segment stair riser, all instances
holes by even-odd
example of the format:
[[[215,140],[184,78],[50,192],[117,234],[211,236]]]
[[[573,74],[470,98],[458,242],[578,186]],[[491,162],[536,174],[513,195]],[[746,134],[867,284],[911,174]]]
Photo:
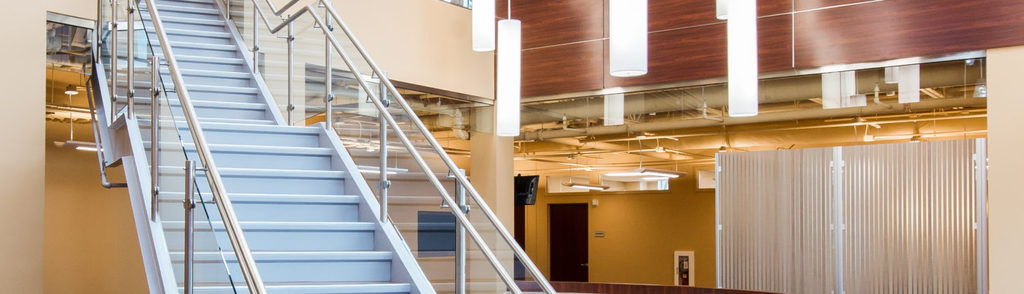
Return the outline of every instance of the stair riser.
[[[221,15],[207,14],[202,14],[169,10],[165,9],[161,9],[158,6],[158,11],[161,17],[167,16],[171,17],[190,18],[197,19],[216,20],[221,19]]]
[[[247,78],[219,77],[193,75],[185,74],[183,77],[187,85],[206,85],[219,86],[242,87],[252,87],[252,82]],[[164,76],[164,79],[170,80],[170,74]]]
[[[269,154],[251,153],[227,152],[220,152],[213,150],[214,159],[218,166],[224,168],[247,168],[270,169],[301,170],[331,170],[331,165],[330,156],[296,155]],[[192,156],[199,156],[195,151],[188,152],[190,158],[198,158]]]
[[[217,50],[204,49],[198,48],[188,47],[174,46],[172,42],[172,49],[176,55],[202,56],[217,57],[231,57],[229,58],[239,57],[238,53],[233,51]]]
[[[159,7],[165,5],[171,5],[181,7],[191,7],[209,9],[217,9],[213,2],[209,1],[182,1],[162,0],[154,1]]]
[[[344,180],[335,178],[296,178],[240,176],[226,175],[222,173],[221,177],[227,193],[260,193],[283,194],[344,194]],[[161,180],[161,189],[174,192],[183,192],[184,182],[182,176],[167,174],[165,178]],[[209,191],[209,185],[203,173],[197,173],[196,185],[202,191]]]
[[[208,129],[204,129],[206,138],[209,144],[227,144],[250,145],[273,146],[310,147],[319,147],[319,139],[317,135],[313,134],[276,133],[245,132],[230,130]],[[188,138],[186,143],[192,143],[191,138]]]
[[[365,251],[374,249],[373,239],[373,231],[293,231],[271,230],[244,230],[244,235],[252,251]],[[169,230],[165,229],[165,234],[169,250],[174,251],[181,251],[184,247],[183,230]],[[208,227],[206,231],[197,231],[195,235],[197,240],[197,250],[201,250],[203,246],[210,247],[214,245],[205,245],[201,246],[198,244],[214,244],[209,241],[215,236],[209,233]],[[225,241],[229,239],[223,228],[217,228],[217,239]],[[217,214],[216,210],[211,208],[211,214]],[[203,239],[208,241],[200,243]]]
[[[233,64],[213,63],[202,61],[195,61],[177,60],[178,64],[182,69],[205,70],[219,71],[240,72],[244,72],[248,70],[241,64]],[[166,69],[166,66],[163,67]]]
[[[197,113],[200,119],[205,118],[217,118],[240,119],[260,120],[267,119],[266,111],[262,110],[243,109],[217,108],[198,106],[194,106]],[[150,105],[148,104],[136,103],[136,113],[149,114],[150,112]],[[172,108],[172,113],[177,117],[183,117],[183,112],[180,108],[176,106]]]
[[[389,281],[391,268],[390,260],[384,261],[318,261],[314,262],[298,261],[284,261],[262,262],[257,257],[257,266],[265,283],[302,281],[307,282],[378,282]],[[196,263],[194,267],[196,273],[195,282],[199,283],[208,282],[224,282],[224,264],[219,262],[205,261]],[[228,267],[232,269],[231,273],[232,277],[242,277],[236,261],[228,260]],[[182,266],[180,262],[175,262],[176,272],[180,272]],[[198,275],[198,273],[211,273],[206,275]]]
[[[193,100],[221,101],[222,102],[256,102],[263,103],[263,100],[258,98],[255,94],[245,93],[214,92],[203,90],[196,90],[190,89],[189,92]]]
[[[235,202],[234,200],[232,204],[236,211],[239,221],[251,221],[310,222],[353,222],[358,221],[358,206],[354,204],[312,204]],[[184,220],[184,210],[180,201],[170,202],[165,201],[160,204],[161,219],[165,221],[179,221]],[[212,211],[211,220],[220,221],[220,216],[216,211]],[[207,217],[203,216],[198,218],[204,219]]]

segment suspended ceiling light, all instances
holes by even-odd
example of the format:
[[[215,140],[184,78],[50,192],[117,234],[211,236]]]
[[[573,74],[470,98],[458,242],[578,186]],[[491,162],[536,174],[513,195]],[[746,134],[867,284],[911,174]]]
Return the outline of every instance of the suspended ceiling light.
[[[614,177],[650,177],[673,178],[678,178],[682,173],[672,171],[658,170],[646,168],[639,168],[625,172],[606,173],[605,176]]]
[[[568,183],[563,185],[572,188],[578,189],[595,190],[602,191],[610,189],[610,187],[606,186],[593,185],[589,184],[572,183]]]
[[[496,14],[495,5],[495,0],[475,0],[472,4],[472,40],[473,50],[479,52],[487,52],[495,50],[495,18]]]
[[[758,62],[756,0],[728,0],[728,8],[729,18],[727,22],[728,62],[728,101],[730,117],[749,117],[758,115]]]
[[[64,93],[67,95],[77,95],[80,93],[77,91],[77,87],[73,85],[68,85]]]
[[[647,0],[610,0],[609,5],[609,44],[610,48],[609,61],[610,75],[617,77],[633,77],[647,74],[648,68],[648,20]]]
[[[728,1],[730,0],[716,0],[716,18],[720,20],[727,20],[728,18]]]
[[[62,148],[72,148],[76,150],[94,152],[98,150],[95,143],[93,142],[76,141],[72,140],[68,140],[66,141],[54,141],[53,143],[55,147]]]
[[[898,102],[901,103],[915,103],[920,101],[920,65],[916,64],[912,65],[907,65],[898,67]]]
[[[495,119],[495,135],[500,136],[518,136],[520,132],[520,98],[521,68],[521,21],[514,19],[505,19],[498,22],[496,102],[494,115]]]

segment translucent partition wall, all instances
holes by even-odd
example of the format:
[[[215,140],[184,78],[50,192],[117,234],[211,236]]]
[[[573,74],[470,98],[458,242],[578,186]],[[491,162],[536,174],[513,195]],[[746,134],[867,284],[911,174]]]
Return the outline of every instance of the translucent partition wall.
[[[945,141],[721,154],[718,158],[718,287],[786,293],[986,293],[984,244],[985,170],[985,139]]]

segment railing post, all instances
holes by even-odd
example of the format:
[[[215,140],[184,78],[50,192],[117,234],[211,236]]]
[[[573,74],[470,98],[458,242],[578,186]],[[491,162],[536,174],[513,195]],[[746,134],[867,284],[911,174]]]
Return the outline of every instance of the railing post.
[[[287,61],[288,65],[287,74],[287,125],[292,125],[292,113],[295,108],[293,101],[293,81],[294,69],[293,65],[294,57],[293,51],[294,47],[293,22],[289,22],[287,26],[287,50],[288,56]]]
[[[253,38],[252,56],[253,60],[253,73],[258,72],[259,62],[259,30],[258,17],[259,15],[258,8],[254,2],[253,9],[253,28],[252,26]]]
[[[379,116],[380,127],[379,132],[380,154],[380,165],[379,169],[380,175],[380,179],[378,184],[380,199],[380,216],[382,222],[387,222],[388,216],[388,190],[390,187],[391,183],[388,179],[387,168],[387,160],[388,154],[387,137],[388,123],[382,112]]]
[[[111,30],[110,43],[109,47],[111,52],[110,60],[110,75],[111,79],[109,92],[111,97],[109,120],[111,123],[115,120],[117,111],[116,93],[117,87],[117,76],[118,60],[117,56],[118,46],[118,26],[117,17],[118,13],[117,8],[117,0],[111,0]]]
[[[130,119],[134,118],[134,106],[135,79],[134,75],[135,69],[134,63],[135,53],[135,26],[134,17],[135,9],[134,0],[130,0],[127,7],[127,54],[126,58],[127,62],[127,86],[126,91],[127,105],[126,118]]]
[[[193,291],[194,236],[194,209],[196,205],[194,200],[195,180],[195,162],[188,159],[185,163],[185,198],[183,202],[185,215],[184,230],[185,230],[184,241],[184,260],[183,264],[184,270],[184,294],[191,294]]]
[[[456,247],[455,264],[456,268],[455,277],[455,294],[466,294],[466,227],[462,224],[457,222],[456,233]],[[460,209],[467,214],[469,213],[468,205],[466,205],[466,196],[464,187],[460,183],[456,181],[456,202]],[[462,172],[459,170],[454,170],[451,172]]]
[[[152,208],[151,217],[154,222],[157,220],[159,188],[159,131],[160,127],[159,122],[159,104],[161,92],[159,85],[159,81],[160,61],[158,56],[154,55],[150,57],[151,85],[151,107],[150,116],[151,148],[150,152],[151,174],[151,182]]]
[[[334,130],[333,119],[333,108],[332,104],[334,99],[333,90],[333,75],[330,38],[325,34],[332,34],[333,28],[330,24],[330,19],[325,20],[326,27],[323,28],[325,35],[325,103],[326,107],[325,112],[325,123],[327,128],[332,131]]]

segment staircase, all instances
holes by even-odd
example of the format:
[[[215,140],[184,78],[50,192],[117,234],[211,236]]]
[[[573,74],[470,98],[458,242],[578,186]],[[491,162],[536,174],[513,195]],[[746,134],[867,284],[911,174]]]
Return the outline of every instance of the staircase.
[[[259,80],[215,2],[211,0],[156,0],[156,5],[209,147],[238,220],[267,290],[273,293],[432,293],[426,283],[415,284],[416,280],[425,281],[409,250],[400,240],[392,227],[382,225],[369,206],[377,206],[372,194],[362,194],[351,188],[352,174],[345,168],[353,164],[336,137],[321,126],[298,127],[286,125],[264,90],[259,89]],[[236,256],[232,254],[225,227],[217,212],[205,171],[197,173],[196,186],[204,202],[198,206],[210,225],[196,228],[199,245],[195,254],[194,273],[195,293],[226,293],[247,292]],[[179,288],[183,287],[184,245],[184,168],[182,160],[163,160],[160,164],[159,220]],[[165,131],[177,129],[181,141],[157,140],[157,149],[183,149],[185,158],[198,161],[200,157],[188,130],[177,94],[167,85],[167,110],[157,127]],[[137,61],[135,107],[147,152],[152,152],[151,126],[148,67]],[[139,15],[151,46],[149,51],[164,61],[159,73],[164,82],[173,81],[146,3],[139,3]],[[128,103],[123,83],[115,92],[115,102]],[[117,76],[123,80],[127,74],[122,63]]]
[[[262,75],[255,73],[252,55],[233,22],[225,19],[226,3],[219,0],[127,0],[139,4],[134,14],[107,1],[100,1],[100,24],[98,42],[95,84],[99,131],[101,154],[124,164],[151,293],[376,293],[521,293],[520,285],[555,293],[464,177],[451,173],[458,169],[393,86],[390,91],[404,108],[393,106],[384,114],[367,114],[365,96],[340,99],[339,108],[357,110],[311,126],[292,126],[286,122]],[[417,242],[452,223],[436,223],[420,214],[454,216],[459,229],[454,252],[441,254]],[[339,125],[380,123],[386,117],[392,120],[384,130],[394,135],[354,130]],[[513,260],[523,261],[532,280],[514,282],[510,274]],[[392,201],[378,200],[374,186],[387,177]],[[334,12],[324,8],[324,16],[312,15],[319,24],[332,19],[347,34],[351,34]],[[183,205],[188,184],[192,182],[198,203],[190,210]],[[367,83],[357,70],[349,69],[345,83]],[[200,164],[193,182],[185,174],[186,161]],[[135,36],[134,60],[126,59],[128,35]],[[123,13],[114,27],[102,8]],[[365,147],[370,138],[393,140],[387,145]],[[359,52],[377,77],[383,75],[363,51]],[[188,222],[185,211],[194,211],[196,219]],[[266,0],[269,12],[280,13],[271,2]],[[135,92],[130,99],[128,83]],[[323,8],[331,4],[317,0]],[[375,102],[384,100],[370,94]],[[304,7],[307,12],[320,8]]]

